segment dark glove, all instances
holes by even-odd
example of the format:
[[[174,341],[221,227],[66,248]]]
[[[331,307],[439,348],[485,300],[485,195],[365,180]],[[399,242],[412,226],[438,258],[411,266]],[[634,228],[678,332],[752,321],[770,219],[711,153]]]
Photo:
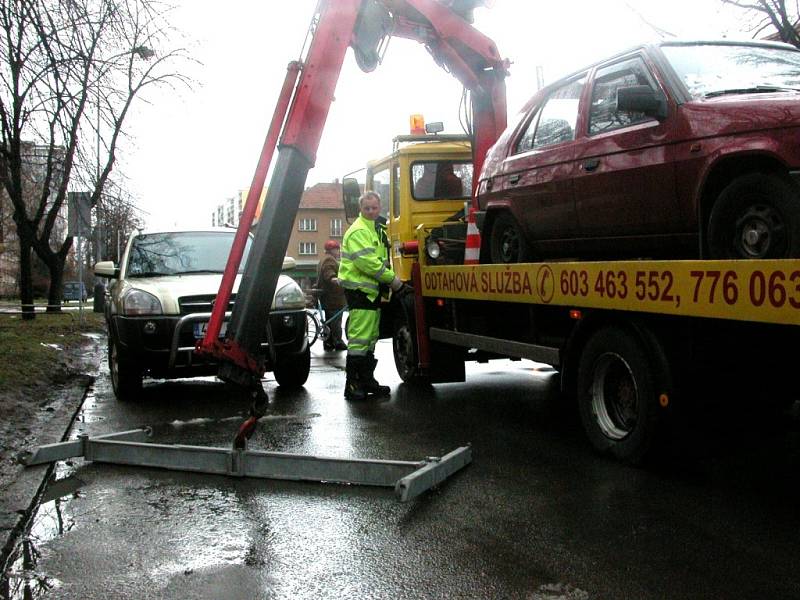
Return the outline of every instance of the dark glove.
[[[393,292],[396,297],[401,298],[409,294],[413,294],[414,290],[412,286],[404,282],[401,287]]]

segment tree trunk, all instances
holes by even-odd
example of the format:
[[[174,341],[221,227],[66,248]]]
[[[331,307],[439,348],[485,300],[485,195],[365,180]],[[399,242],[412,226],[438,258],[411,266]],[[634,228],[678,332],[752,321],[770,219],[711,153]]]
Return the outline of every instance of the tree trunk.
[[[46,261],[46,265],[48,269],[50,281],[48,291],[48,303],[47,312],[61,312],[61,305],[63,298],[63,283],[64,261],[55,259]]]
[[[49,274],[48,303],[47,312],[61,312],[61,305],[63,298],[63,279],[66,257],[72,247],[72,238],[67,238],[58,252],[53,252],[47,243],[39,239],[38,244],[34,246],[37,254],[47,267]]]
[[[24,228],[18,225],[17,230],[19,245],[19,257],[20,265],[19,286],[23,320],[31,320],[35,318],[34,299],[32,281],[32,243]]]

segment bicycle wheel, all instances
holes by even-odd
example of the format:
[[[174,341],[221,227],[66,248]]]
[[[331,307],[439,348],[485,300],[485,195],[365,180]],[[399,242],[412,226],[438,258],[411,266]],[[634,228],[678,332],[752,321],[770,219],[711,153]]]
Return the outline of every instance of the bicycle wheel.
[[[306,311],[306,333],[309,347],[315,343],[320,334],[320,324],[315,314],[310,311]]]

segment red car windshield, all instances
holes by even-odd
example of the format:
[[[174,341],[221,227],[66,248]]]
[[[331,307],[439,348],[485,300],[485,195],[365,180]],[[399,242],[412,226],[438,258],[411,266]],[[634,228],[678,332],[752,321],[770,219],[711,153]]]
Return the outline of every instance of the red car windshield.
[[[800,91],[800,51],[775,47],[741,44],[710,44],[661,45],[662,49],[668,60],[685,85],[692,97],[698,99],[728,94],[785,91]]]

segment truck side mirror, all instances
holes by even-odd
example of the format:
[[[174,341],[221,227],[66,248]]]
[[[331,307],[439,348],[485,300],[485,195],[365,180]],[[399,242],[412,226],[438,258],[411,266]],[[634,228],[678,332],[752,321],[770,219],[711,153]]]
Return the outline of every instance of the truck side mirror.
[[[660,90],[653,90],[650,86],[644,85],[625,87],[617,89],[617,110],[621,111],[640,112],[655,118],[660,121],[667,117],[667,102],[665,94]]]
[[[343,205],[348,223],[350,223],[356,219],[359,215],[359,206],[358,201],[361,194],[361,189],[357,179],[353,178],[344,178],[342,183],[343,197]]]

